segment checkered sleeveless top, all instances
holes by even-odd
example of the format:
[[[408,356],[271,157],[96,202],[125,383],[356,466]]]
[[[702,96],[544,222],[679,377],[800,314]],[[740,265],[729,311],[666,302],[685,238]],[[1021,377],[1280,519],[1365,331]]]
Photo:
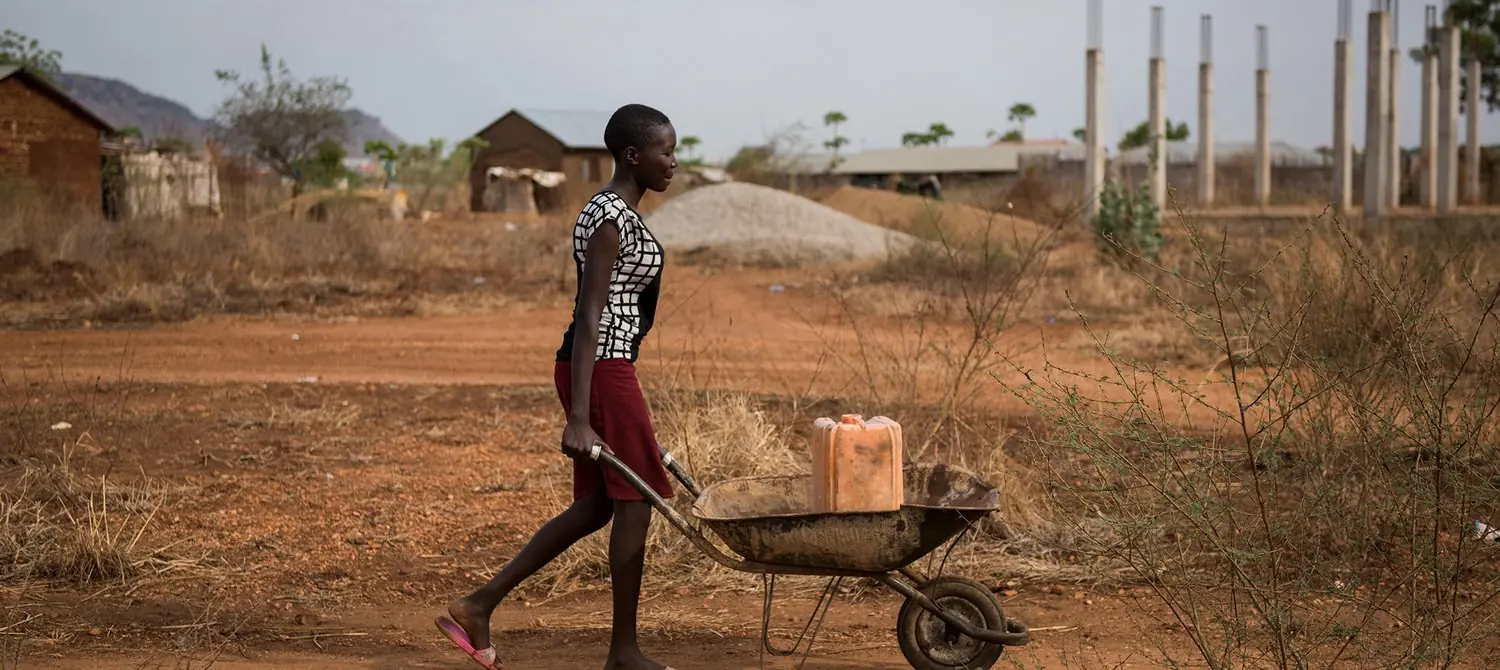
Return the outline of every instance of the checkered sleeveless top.
[[[596,359],[624,359],[633,362],[638,358],[641,343],[653,325],[660,289],[660,280],[664,265],[664,250],[644,224],[640,215],[613,191],[602,191],[593,196],[580,213],[572,230],[573,254],[579,290],[575,295],[574,312],[581,298],[585,257],[589,239],[600,226],[612,222],[619,231],[621,249],[611,271],[607,300],[601,316]],[[569,325],[556,356],[557,361],[571,360],[576,321]]]

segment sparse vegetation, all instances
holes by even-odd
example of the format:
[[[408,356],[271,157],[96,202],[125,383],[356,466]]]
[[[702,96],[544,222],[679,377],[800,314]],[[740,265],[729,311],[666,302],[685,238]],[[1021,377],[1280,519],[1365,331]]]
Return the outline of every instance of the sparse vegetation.
[[[44,49],[38,40],[9,29],[0,31],[0,65],[18,65],[45,80],[50,80],[61,72],[62,53],[54,49]]]
[[[347,127],[344,110],[352,94],[349,84],[339,78],[322,76],[303,81],[296,79],[283,60],[274,60],[263,44],[260,55],[260,78],[249,78],[233,70],[218,70],[215,75],[232,90],[219,107],[215,121],[224,140],[232,147],[273,169],[299,186],[307,181],[311,166],[320,165],[319,154],[329,141],[342,143]]]
[[[1472,248],[1444,250],[1438,258],[1412,262],[1389,241],[1369,241],[1339,221],[1316,223],[1249,269],[1225,256],[1225,243],[1185,220],[1192,271],[1146,266],[1139,275],[1183,329],[1215,345],[1222,357],[1204,380],[1192,379],[1117,351],[1104,329],[1085,319],[1085,325],[1107,366],[1098,371],[1018,363],[1019,381],[1007,385],[1054,428],[1033,438],[1038,461],[1047,464],[1052,518],[1088,540],[1097,559],[1123,564],[1170,610],[1165,621],[1192,637],[1197,658],[1166,654],[1154,660],[1162,664],[1203,663],[1218,669],[1263,663],[1273,667],[1453,665],[1474,643],[1495,633],[1484,604],[1500,594],[1500,580],[1483,552],[1463,536],[1469,519],[1496,514],[1492,463],[1496,441],[1494,368],[1500,349],[1496,337],[1497,276],[1472,262]]]
[[[1165,240],[1160,231],[1162,224],[1162,213],[1151,200],[1148,186],[1143,183],[1134,189],[1118,182],[1106,183],[1100,194],[1100,210],[1092,222],[1095,235],[1102,250],[1119,256],[1138,255],[1151,261],[1158,260],[1160,251]]]

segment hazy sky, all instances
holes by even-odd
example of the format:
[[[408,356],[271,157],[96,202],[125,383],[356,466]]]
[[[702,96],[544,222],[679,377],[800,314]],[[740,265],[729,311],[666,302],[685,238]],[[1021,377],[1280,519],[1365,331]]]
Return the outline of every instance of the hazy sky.
[[[354,102],[408,141],[466,137],[512,107],[612,109],[625,102],[644,102],[669,113],[681,133],[702,137],[702,154],[721,158],[794,122],[810,124],[809,138],[826,139],[820,117],[830,108],[844,111],[853,148],[896,146],[902,133],[942,120],[957,132],[951,144],[982,144],[987,129],[1007,130],[1006,110],[1013,102],[1030,102],[1040,112],[1027,129],[1030,137],[1067,136],[1083,123],[1086,0],[628,0],[0,0],[0,26],[15,29],[63,52],[66,70],[123,79],[145,90],[176,99],[206,117],[223,97],[215,68],[254,69],[261,41],[301,76],[336,75],[349,80]],[[1199,15],[1214,13],[1218,139],[1253,140],[1254,25],[1269,27],[1272,138],[1310,147],[1330,143],[1336,0],[1105,0],[1104,44],[1107,74],[1107,122],[1113,137],[1146,117],[1150,5],[1165,7],[1168,117],[1189,122],[1195,132]],[[1419,68],[1407,58],[1400,74],[1402,144],[1419,142]],[[1363,144],[1366,0],[1355,0],[1355,139]],[[1401,39],[1406,49],[1421,35],[1423,3],[1401,2]],[[1486,143],[1500,138],[1500,120],[1486,114],[1481,132]]]

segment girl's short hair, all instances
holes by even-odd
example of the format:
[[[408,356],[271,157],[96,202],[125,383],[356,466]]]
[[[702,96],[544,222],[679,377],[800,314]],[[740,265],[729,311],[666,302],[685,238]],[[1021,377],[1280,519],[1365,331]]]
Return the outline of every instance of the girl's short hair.
[[[605,146],[618,161],[625,149],[631,146],[640,148],[650,140],[650,134],[659,127],[672,125],[666,115],[658,110],[642,104],[627,104],[617,109],[608,122],[604,131]]]

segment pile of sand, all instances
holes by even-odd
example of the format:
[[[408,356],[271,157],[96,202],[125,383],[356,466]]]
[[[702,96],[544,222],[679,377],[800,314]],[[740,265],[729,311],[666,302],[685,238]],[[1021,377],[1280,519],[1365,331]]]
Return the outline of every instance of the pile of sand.
[[[743,261],[773,261],[783,263],[810,263],[878,258],[906,248],[915,240],[910,235],[867,223],[837,210],[781,190],[745,183],[731,182],[695,189],[667,201],[645,217],[647,226],[670,252],[712,248],[732,258]]]
[[[1044,227],[1030,220],[1003,213],[995,213],[976,207],[887,191],[848,186],[844,186],[832,190],[819,198],[819,202],[846,214],[883,227],[930,239],[940,230],[946,235],[968,240],[987,233],[1008,241],[1014,236],[1024,244],[1038,239],[1048,233]]]

